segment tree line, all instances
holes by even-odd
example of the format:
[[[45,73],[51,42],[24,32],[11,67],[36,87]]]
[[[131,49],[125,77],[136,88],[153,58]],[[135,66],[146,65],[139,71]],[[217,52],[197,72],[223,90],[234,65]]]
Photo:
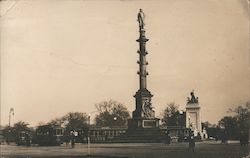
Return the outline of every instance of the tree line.
[[[250,103],[248,102],[243,105],[239,105],[234,108],[229,108],[227,112],[228,114],[229,115],[225,116],[219,120],[217,124],[212,124],[208,121],[202,122],[202,127],[203,129],[204,127],[208,134],[208,137],[211,137],[217,139],[221,139],[221,137],[227,137],[227,139],[231,139],[238,140],[243,135],[249,135],[250,127]],[[174,103],[169,103],[165,110],[161,113],[162,121],[163,125],[170,126],[186,126],[186,113],[179,110],[179,105],[178,105]]]
[[[99,103],[95,105],[97,114],[94,119],[95,123],[93,124],[96,126],[105,127],[107,126],[112,127],[121,126],[125,126],[127,125],[127,121],[130,117],[129,111],[128,110],[124,104],[123,106],[123,104],[113,100],[108,100],[110,101],[104,101]],[[69,112],[63,116],[53,119],[50,121],[46,123],[40,123],[39,126],[43,125],[60,126],[64,127],[67,131],[70,131],[78,129],[81,130],[86,130],[91,126],[90,123],[90,117],[87,113],[83,112]],[[13,127],[6,126],[3,130],[3,136],[9,138],[13,138],[18,135],[21,131],[28,131],[31,133],[35,132],[35,129],[33,127],[29,127],[29,123],[22,121],[18,121],[20,122],[15,123]]]
[[[202,123],[202,127],[206,129],[209,137],[218,138],[222,131],[226,132],[228,139],[239,139],[242,132],[249,132],[250,116],[250,103],[245,103],[247,104],[237,106],[233,109],[228,109],[228,116],[224,116],[217,124],[212,124],[207,121]],[[112,100],[101,102],[95,105],[96,109],[96,113],[94,120],[94,126],[107,127],[116,127],[127,126],[127,120],[131,117],[129,112],[125,105],[119,102]],[[87,113],[81,112],[69,112],[63,116],[54,119],[42,125],[62,126],[69,131],[77,129],[87,129],[91,126],[90,123],[90,117]],[[173,102],[168,104],[167,104],[166,108],[161,112],[161,121],[163,126],[186,126],[186,115],[185,111],[179,110],[179,105]],[[15,135],[22,130],[34,132],[34,128],[29,127],[28,123],[21,121],[15,123],[13,127],[6,126],[3,131],[4,136],[8,134]]]

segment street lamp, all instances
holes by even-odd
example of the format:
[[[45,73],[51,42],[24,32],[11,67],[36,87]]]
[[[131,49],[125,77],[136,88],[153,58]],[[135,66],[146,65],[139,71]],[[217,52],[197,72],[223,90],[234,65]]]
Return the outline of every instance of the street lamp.
[[[91,115],[89,113],[88,118],[88,126],[87,137],[88,151],[88,155],[90,155],[90,119]]]
[[[113,120],[112,126],[115,127],[117,126],[117,119],[119,119],[115,116],[114,115]]]
[[[9,115],[9,128],[11,125],[11,116],[14,116],[14,108],[10,108]]]
[[[180,124],[180,120],[182,117],[181,116],[183,113],[182,109],[181,111],[178,111],[178,113],[176,123],[177,126],[182,125]]]
[[[9,127],[8,131],[7,140],[6,141],[8,145],[9,143],[9,141],[11,133],[11,128],[10,130],[11,124],[11,116],[14,116],[14,108],[10,108],[9,115]]]
[[[89,113],[87,121],[89,121],[87,123],[89,127],[90,125],[90,119],[91,115]]]
[[[97,111],[93,111],[89,113],[88,116],[88,121],[87,119],[88,123],[87,121],[88,126],[87,137],[87,141],[88,151],[88,155],[90,155],[90,142],[91,144],[90,139],[90,129],[91,121],[90,123],[91,119],[91,114],[94,113],[99,112]]]
[[[91,118],[90,117],[92,116],[90,115],[99,111],[93,111],[89,113],[88,116],[88,122],[87,122],[88,124],[88,128],[87,137],[88,151],[88,155],[90,155],[90,122]]]

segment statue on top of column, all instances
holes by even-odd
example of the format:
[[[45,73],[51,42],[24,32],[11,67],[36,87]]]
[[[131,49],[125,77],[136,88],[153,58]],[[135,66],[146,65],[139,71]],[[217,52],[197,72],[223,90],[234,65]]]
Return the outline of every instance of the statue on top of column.
[[[139,27],[141,29],[139,30],[144,29],[145,23],[144,24],[145,15],[143,11],[141,10],[143,9],[140,9],[138,15],[138,19],[137,19],[139,23]]]
[[[194,93],[194,89],[190,94],[191,96],[191,100],[188,96],[187,103],[198,103],[198,97],[195,97]]]

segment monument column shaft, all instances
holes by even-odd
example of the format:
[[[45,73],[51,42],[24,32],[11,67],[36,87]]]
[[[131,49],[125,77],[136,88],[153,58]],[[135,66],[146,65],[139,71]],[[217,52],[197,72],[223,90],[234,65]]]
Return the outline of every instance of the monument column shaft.
[[[146,78],[146,72],[147,74],[146,70],[146,66],[141,64],[140,67],[140,73],[141,71],[140,76],[140,89],[146,89],[147,88],[147,84],[145,83],[147,83]]]
[[[145,35],[145,31],[144,30],[140,30],[140,38],[137,40],[139,43],[140,48],[139,53],[140,54],[139,61],[139,73],[138,73],[140,77],[139,78],[140,85],[140,89],[146,89],[147,87],[147,82],[146,77],[148,74],[148,72],[146,70],[146,65],[148,64],[146,60],[146,54],[147,54],[146,50],[146,46],[145,46],[147,41],[149,40],[147,39],[146,39]]]

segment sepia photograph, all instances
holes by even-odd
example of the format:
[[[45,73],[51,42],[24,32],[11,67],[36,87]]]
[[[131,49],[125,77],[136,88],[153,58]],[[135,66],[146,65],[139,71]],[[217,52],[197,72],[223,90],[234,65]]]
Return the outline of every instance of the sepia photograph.
[[[1,61],[0,120],[0,158],[7,158],[250,158],[250,148],[249,144],[250,132],[250,27],[249,20],[250,0],[244,0],[0,0],[0,57]]]

